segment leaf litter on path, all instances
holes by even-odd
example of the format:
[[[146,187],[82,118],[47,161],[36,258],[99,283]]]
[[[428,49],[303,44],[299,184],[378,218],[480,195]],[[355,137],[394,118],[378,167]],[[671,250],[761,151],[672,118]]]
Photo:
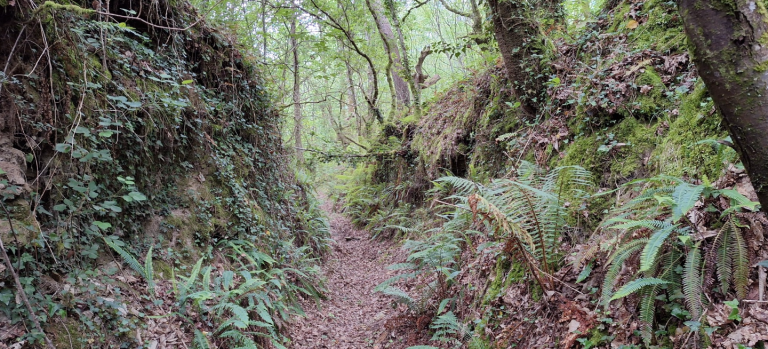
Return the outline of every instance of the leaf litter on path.
[[[389,336],[385,327],[386,321],[397,313],[392,309],[390,300],[382,294],[372,291],[376,286],[388,278],[385,266],[390,265],[391,253],[396,251],[392,244],[373,240],[368,232],[355,229],[348,218],[332,210],[332,205],[327,201],[323,206],[329,217],[332,237],[334,241],[332,251],[323,268],[327,288],[325,300],[316,302],[310,299],[302,303],[307,317],[299,318],[289,331],[293,342],[290,347],[296,349],[332,348],[337,349],[378,348],[395,348],[387,340]]]

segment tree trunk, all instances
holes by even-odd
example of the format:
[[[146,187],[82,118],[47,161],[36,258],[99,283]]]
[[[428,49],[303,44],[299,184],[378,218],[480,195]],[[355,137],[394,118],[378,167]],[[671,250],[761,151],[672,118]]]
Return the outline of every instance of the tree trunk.
[[[420,93],[420,89],[414,79],[414,75],[411,71],[407,48],[405,44],[405,40],[398,16],[394,4],[394,0],[386,0],[389,8],[393,23],[397,32],[397,39],[402,56],[401,60],[402,64],[400,75],[405,77],[405,79],[408,83],[412,97],[415,114],[418,118],[421,114]]]
[[[539,105],[543,101],[544,92],[539,55],[543,49],[542,39],[539,34],[536,22],[531,16],[534,10],[519,0],[488,0],[491,11],[495,36],[497,40],[508,77],[512,86],[515,96],[521,104],[522,110],[530,117],[535,116]]]
[[[385,46],[385,50],[393,63],[388,72],[392,78],[396,98],[399,106],[410,106],[410,97],[409,86],[405,77],[404,72],[400,50],[397,45],[393,30],[388,19],[384,14],[384,10],[381,4],[378,0],[366,0],[369,10],[374,18]]]
[[[678,4],[692,51],[693,60],[716,105],[720,111],[738,152],[757,193],[763,211],[768,212],[768,136],[768,97],[765,92],[768,88],[768,13],[762,1],[746,0],[680,0]]]
[[[349,60],[345,60],[346,71],[348,88],[347,94],[348,104],[348,113],[354,117],[355,121],[356,129],[358,137],[363,137],[363,124],[366,123],[362,116],[359,112],[358,107],[357,96],[355,90],[355,86],[353,78],[351,66]]]
[[[294,16],[290,26],[290,41],[293,60],[293,105],[294,127],[293,134],[296,153],[296,161],[299,166],[303,165],[304,159],[301,129],[302,127],[302,118],[300,84],[301,84],[299,72],[298,40],[296,38],[296,34],[297,16]]]

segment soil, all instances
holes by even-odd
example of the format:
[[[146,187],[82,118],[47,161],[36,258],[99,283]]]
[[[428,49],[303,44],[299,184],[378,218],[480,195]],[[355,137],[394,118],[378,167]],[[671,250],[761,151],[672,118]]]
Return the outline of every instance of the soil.
[[[328,214],[333,242],[332,251],[323,268],[323,273],[326,279],[326,299],[316,303],[309,299],[303,306],[307,316],[296,320],[290,330],[293,341],[291,348],[319,348],[354,349],[370,347],[377,348],[391,348],[394,343],[388,339],[390,335],[386,325],[388,320],[396,314],[389,298],[372,290],[379,284],[389,278],[386,267],[391,264],[397,251],[393,244],[372,239],[368,232],[356,229],[347,217],[333,210],[332,204],[327,201],[322,207]]]

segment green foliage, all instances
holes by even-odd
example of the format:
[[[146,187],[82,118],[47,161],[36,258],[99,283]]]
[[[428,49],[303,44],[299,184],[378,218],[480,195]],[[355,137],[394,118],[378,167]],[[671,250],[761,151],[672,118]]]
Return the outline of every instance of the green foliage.
[[[492,181],[488,187],[470,183],[467,180],[455,177],[443,177],[437,181],[451,186],[458,194],[452,197],[460,202],[460,207],[469,211],[477,218],[488,223],[492,236],[505,242],[507,251],[518,253],[531,274],[541,282],[542,278],[541,271],[548,272],[558,263],[555,243],[559,237],[563,228],[567,226],[566,219],[569,213],[563,206],[564,197],[584,199],[587,195],[585,190],[592,186],[590,173],[580,167],[575,166],[554,168],[550,173],[545,173],[530,163],[524,162],[519,166],[515,180],[501,179]]]
[[[704,268],[715,268],[720,282],[720,292],[725,294],[731,289],[735,289],[738,297],[742,297],[746,286],[748,260],[743,239],[734,217],[728,214],[733,210],[751,209],[755,203],[738,196],[731,190],[716,190],[707,182],[701,185],[692,185],[673,177],[660,176],[647,180],[631,182],[625,185],[627,189],[642,184],[642,190],[637,196],[612,212],[615,217],[606,220],[603,226],[619,232],[614,241],[622,242],[608,259],[610,265],[604,277],[601,302],[606,308],[609,301],[639,293],[640,318],[644,323],[641,332],[646,343],[651,343],[653,338],[653,326],[657,312],[656,299],[665,292],[669,300],[677,293],[683,293],[689,321],[699,322],[707,303],[704,294]],[[690,228],[682,220],[697,202],[713,198],[728,198],[731,202],[731,207],[720,212],[720,216],[728,218],[708,249],[709,254],[706,259],[702,257],[702,242],[693,244]],[[638,250],[643,247],[639,262],[639,270],[643,277],[630,276],[630,280],[614,294],[614,288],[620,279],[619,274],[628,258]],[[639,237],[644,232],[650,232],[650,238]],[[669,217],[662,220],[655,217]]]
[[[107,245],[111,247],[114,251],[118,253],[129,266],[146,280],[149,293],[154,294],[155,281],[154,280],[154,271],[152,263],[152,248],[151,246],[146,256],[144,265],[140,264],[138,260],[131,254],[120,247],[123,243],[116,239],[108,238],[103,239]]]
[[[720,286],[720,292],[726,294],[731,286],[735,289],[738,298],[743,299],[746,295],[748,281],[749,265],[749,259],[747,255],[746,245],[740,229],[736,222],[736,217],[730,216],[716,237],[711,247],[709,260],[716,259],[716,270]],[[710,256],[714,254],[714,259]]]

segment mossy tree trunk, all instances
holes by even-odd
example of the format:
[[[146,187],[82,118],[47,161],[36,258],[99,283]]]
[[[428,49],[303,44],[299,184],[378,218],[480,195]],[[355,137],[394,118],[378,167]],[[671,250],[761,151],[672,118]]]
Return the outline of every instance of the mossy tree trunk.
[[[543,97],[543,77],[540,73],[540,57],[542,40],[534,15],[535,9],[527,2],[515,0],[488,0],[492,15],[494,33],[498,43],[508,78],[512,85],[515,96],[521,104],[522,110],[529,116],[535,116]]]
[[[716,105],[721,112],[734,144],[752,181],[764,211],[768,212],[768,94],[768,13],[762,1],[748,0],[679,0],[679,7],[692,52],[694,62]]]

